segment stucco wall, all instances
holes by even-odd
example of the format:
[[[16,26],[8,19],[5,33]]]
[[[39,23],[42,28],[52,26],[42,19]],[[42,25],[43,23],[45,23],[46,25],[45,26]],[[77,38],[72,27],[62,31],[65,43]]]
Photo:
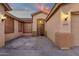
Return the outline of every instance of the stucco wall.
[[[16,38],[22,35],[22,32],[18,32],[18,21],[14,20],[14,33],[5,34],[5,40],[8,41],[12,39]]]
[[[71,28],[72,30],[71,26],[71,22],[72,18],[71,20],[72,15],[71,17],[71,12],[79,11],[79,2],[78,4],[76,3],[73,4],[73,3],[69,4],[65,4],[61,6],[58,10],[50,19],[46,24],[47,28],[46,26],[47,30],[47,35],[54,43],[55,41],[55,34],[56,32],[65,33],[71,33]],[[63,12],[64,13],[68,13],[68,18],[67,23],[69,24],[64,25],[62,24],[65,24],[64,19],[63,20],[61,13]],[[73,45],[78,46],[79,45],[78,42],[78,40],[73,42],[75,42],[75,44]],[[77,42],[78,43],[76,43],[76,42]]]
[[[60,28],[60,15],[59,17],[60,13],[60,10],[58,10],[50,19],[46,24],[47,37],[52,41],[55,43],[55,33],[58,32],[59,32]]]
[[[74,12],[79,11],[79,3],[76,3],[72,4],[68,4],[61,6],[61,11],[66,12]],[[77,40],[73,39],[73,44],[74,42],[73,46],[79,46],[79,40]],[[71,22],[70,20],[69,26],[71,27],[67,29],[71,32],[69,33],[72,33]],[[73,16],[71,15],[70,16],[71,18],[69,19],[72,20]],[[77,16],[76,18],[78,18]]]
[[[72,18],[71,13],[72,12],[79,11],[79,3],[72,3],[70,4],[65,4],[60,7],[61,11],[62,12],[67,13],[71,14],[69,16],[68,23],[69,25],[67,27],[63,27],[62,24],[63,26],[63,22],[62,22],[61,23],[61,31],[63,31],[63,29],[65,33],[66,32],[68,31],[71,32],[71,16]],[[62,20],[61,18],[61,22]],[[66,30],[64,29],[66,29],[68,30]]]
[[[2,23],[0,20],[0,47],[4,46],[5,42],[5,38],[4,29],[4,22],[5,24],[4,20]],[[4,14],[5,10],[4,6],[0,4],[0,13],[3,14]]]
[[[32,33],[23,33],[23,36],[32,36]]]
[[[69,12],[79,11],[79,6],[78,8],[79,4],[79,3],[71,3],[69,4],[65,4],[60,7],[62,11],[67,12],[68,12],[71,11]]]
[[[72,4],[65,4],[60,7],[61,12],[60,10],[61,14],[63,11],[63,13],[67,13],[68,15],[68,20],[67,21],[68,25],[63,25],[64,23],[63,15],[60,15],[61,19],[60,22],[61,20],[60,26],[60,30],[61,28],[60,32],[70,32],[71,34],[71,19],[72,15],[71,17],[71,12],[79,11],[79,6],[78,8],[79,4],[75,3],[74,4],[70,3]]]

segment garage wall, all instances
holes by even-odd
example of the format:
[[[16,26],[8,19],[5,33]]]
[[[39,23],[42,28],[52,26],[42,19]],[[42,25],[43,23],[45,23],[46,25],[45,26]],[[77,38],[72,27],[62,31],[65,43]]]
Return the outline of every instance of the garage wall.
[[[61,26],[60,24],[61,28],[61,32],[70,32],[71,34],[71,19],[72,15],[71,17],[71,12],[79,11],[79,6],[78,8],[79,4],[79,3],[72,3],[70,4],[63,4],[60,8],[61,12],[66,13],[68,13],[69,17],[68,15],[68,22],[67,20],[68,25],[64,26],[63,23],[64,25],[64,20],[63,22],[61,17]],[[62,16],[62,15],[61,14],[61,16]]]
[[[79,4],[75,3],[71,3],[69,4],[64,4],[60,6],[60,15],[59,15],[61,19],[60,20],[60,32],[69,33],[71,33],[71,12],[79,11],[79,6],[78,8]],[[68,18],[66,22],[65,19],[63,15],[61,14],[65,14],[65,16],[68,15]],[[58,8],[58,10],[59,10],[59,9]]]
[[[72,32],[71,31],[73,29],[71,28],[71,21],[72,20],[71,17],[73,17],[73,16],[71,16],[71,12],[79,11],[79,4],[76,3],[73,4],[72,2],[71,4],[63,4],[62,6],[61,5],[57,12],[48,21],[46,24],[47,27],[46,27],[47,28],[47,35],[54,42],[55,42],[55,34],[56,32],[64,33],[65,34],[65,33],[69,33],[71,35]],[[61,13],[65,13],[65,14],[68,14],[68,20],[66,22],[64,22],[64,18],[63,19]],[[79,46],[79,43],[78,40],[74,41],[74,44],[75,46]],[[73,39],[72,39],[73,40]],[[75,40],[75,39],[74,39]]]
[[[61,11],[66,12],[74,12],[79,11],[79,3],[75,3],[73,4],[66,4],[62,6],[61,7]],[[71,40],[73,40],[73,46],[79,46],[79,40],[74,38]],[[71,28],[69,28],[67,29],[71,32],[69,33],[72,33],[73,37],[75,37],[73,36],[77,34],[73,33],[72,32],[72,28],[71,25],[72,27],[72,23],[70,21],[69,25]],[[76,15],[77,16],[72,16],[72,14],[70,20],[73,21],[71,20],[77,19],[78,21],[78,16]]]

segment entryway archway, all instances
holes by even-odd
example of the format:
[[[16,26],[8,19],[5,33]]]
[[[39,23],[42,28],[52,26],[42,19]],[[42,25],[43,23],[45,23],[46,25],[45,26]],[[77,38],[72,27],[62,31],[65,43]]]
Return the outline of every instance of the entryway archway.
[[[40,36],[44,36],[44,25],[45,23],[44,19],[38,19],[37,22],[37,35]]]

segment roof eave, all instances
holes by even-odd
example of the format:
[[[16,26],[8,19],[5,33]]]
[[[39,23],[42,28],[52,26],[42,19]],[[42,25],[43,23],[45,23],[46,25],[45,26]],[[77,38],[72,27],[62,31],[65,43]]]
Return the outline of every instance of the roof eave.
[[[43,13],[47,15],[47,13],[40,11],[37,12],[32,14],[32,17],[40,13]]]
[[[3,5],[7,8],[7,12],[8,11],[12,10],[10,6],[9,7],[8,3],[3,3]]]
[[[12,18],[13,18],[18,21],[22,21],[21,22],[23,21],[19,18],[13,15],[8,12],[7,12],[4,14]]]
[[[50,12],[46,18],[46,22],[50,19],[55,12],[61,4],[64,4],[62,3],[56,3],[53,8],[52,8]]]
[[[24,21],[22,22],[29,23],[33,23],[33,22],[32,18],[21,18],[20,19]],[[30,20],[25,20],[27,19],[32,19]]]

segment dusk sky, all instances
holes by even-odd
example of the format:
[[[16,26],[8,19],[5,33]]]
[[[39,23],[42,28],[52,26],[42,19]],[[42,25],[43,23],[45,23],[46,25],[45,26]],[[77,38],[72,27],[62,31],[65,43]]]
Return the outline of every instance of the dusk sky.
[[[54,6],[54,3],[9,3],[10,7],[13,9],[10,13],[14,15],[19,18],[31,18],[31,14],[35,13],[36,12],[41,10],[45,12],[49,13],[50,9]]]

